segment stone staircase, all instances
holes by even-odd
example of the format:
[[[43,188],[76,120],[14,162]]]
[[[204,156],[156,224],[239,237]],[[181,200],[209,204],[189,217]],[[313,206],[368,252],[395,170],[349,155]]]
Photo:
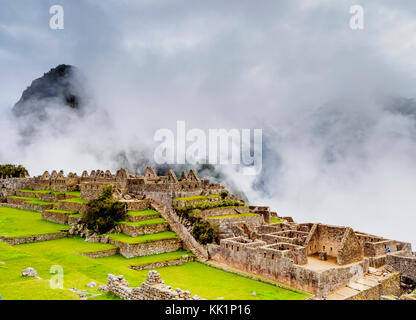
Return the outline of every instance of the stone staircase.
[[[205,261],[208,260],[209,255],[207,249],[202,245],[196,241],[192,234],[190,230],[190,226],[182,224],[179,217],[173,209],[171,204],[172,199],[168,197],[159,197],[159,202],[155,201],[152,201],[152,207],[157,211],[161,213],[162,217],[166,219],[169,223],[171,229],[179,235],[184,243],[184,247],[188,250],[192,251],[198,259]]]
[[[383,268],[377,269],[369,267],[369,272],[362,277],[354,280],[347,285],[334,291],[327,296],[327,300],[380,300],[381,296],[400,295],[401,290],[400,287],[400,274],[397,272],[386,272]]]

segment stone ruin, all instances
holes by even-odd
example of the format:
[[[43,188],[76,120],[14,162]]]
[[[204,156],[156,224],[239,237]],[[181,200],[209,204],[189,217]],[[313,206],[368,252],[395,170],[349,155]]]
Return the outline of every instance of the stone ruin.
[[[325,295],[347,285],[352,281],[363,277],[372,269],[385,267],[393,275],[398,272],[408,277],[416,279],[416,256],[411,251],[411,244],[387,239],[355,231],[348,227],[332,226],[319,223],[287,223],[264,224],[256,227],[239,228],[240,232],[238,236],[220,240],[220,245],[211,244],[209,248],[211,259],[231,267],[276,281],[298,289],[313,293],[318,296]]]
[[[110,171],[92,170],[90,174],[84,170],[80,177],[74,173],[69,173],[66,177],[60,172],[53,170],[51,174],[46,170],[40,177],[12,178],[8,178],[0,179],[0,188],[44,190],[67,191],[71,191],[80,190],[82,199],[93,199],[98,197],[101,192],[104,185],[111,185],[122,194],[126,194],[143,195],[156,192],[168,193],[176,197],[195,195],[199,195],[203,192],[208,193],[219,193],[225,188],[221,185],[212,183],[207,179],[200,179],[195,170],[191,169],[188,174],[185,170],[179,180],[173,171],[169,170],[166,176],[158,176],[153,168],[147,167],[143,176],[137,176],[129,173],[127,169],[121,168],[114,175]]]
[[[192,297],[190,292],[178,288],[175,290],[165,284],[160,275],[157,271],[151,270],[148,274],[145,282],[142,283],[140,287],[130,287],[128,283],[122,275],[116,276],[109,273],[106,286],[100,286],[98,290],[105,292],[110,292],[125,300],[201,300],[201,298],[196,295]]]
[[[175,197],[185,197],[200,195],[220,194],[225,188],[206,179],[200,179],[194,170],[184,171],[179,178],[170,169],[166,176],[158,176],[153,168],[147,167],[143,175],[139,176],[131,174],[126,169],[120,169],[114,175],[110,171],[92,170],[90,174],[85,170],[79,177],[73,172],[66,176],[54,170],[51,174],[47,171],[40,177],[10,178],[0,179],[1,196],[6,197],[21,189],[68,191],[80,190],[82,199],[93,199],[98,197],[104,185],[112,185],[131,211],[137,211],[151,208],[161,213],[168,223],[171,229],[178,234],[185,248],[192,251],[200,260],[209,260],[252,274],[267,278],[319,296],[325,295],[364,277],[373,269],[382,270],[393,275],[399,273],[402,280],[416,286],[416,253],[412,253],[410,243],[385,238],[353,230],[352,228],[340,226],[332,226],[320,223],[295,223],[291,217],[279,217],[266,206],[252,206],[237,208],[225,208],[224,213],[228,214],[249,212],[259,214],[255,216],[247,216],[236,219],[219,219],[220,240],[219,244],[201,245],[193,238],[189,229],[177,216],[172,206]],[[109,275],[106,289],[125,299],[191,299],[190,294],[183,290],[176,291],[165,285],[158,275],[152,272],[148,274],[148,279],[139,288],[130,288],[122,276]],[[81,211],[81,203],[78,207],[59,207],[59,209]],[[214,208],[203,212],[206,217],[217,214]],[[272,216],[280,218],[283,223],[270,223]],[[66,202],[61,202],[62,206],[76,205]]]

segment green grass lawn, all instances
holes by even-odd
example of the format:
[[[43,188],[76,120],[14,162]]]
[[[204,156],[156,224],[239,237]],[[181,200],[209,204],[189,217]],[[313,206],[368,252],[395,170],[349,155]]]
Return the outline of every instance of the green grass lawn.
[[[108,234],[109,238],[114,240],[122,242],[131,244],[142,243],[151,242],[161,240],[171,239],[178,238],[178,236],[176,233],[169,231],[165,231],[163,232],[157,233],[135,237],[131,237],[127,235],[121,233],[119,234]]]
[[[279,218],[273,217],[272,217],[270,219],[270,223],[282,223],[285,221],[280,219]]]
[[[223,219],[232,218],[243,217],[254,216],[258,216],[258,214],[254,213],[244,213],[240,214],[225,215],[211,216],[206,218],[211,219]]]
[[[64,238],[64,239],[12,246],[0,242],[0,262],[6,262],[0,265],[0,295],[5,299],[78,299],[77,295],[68,290],[73,287],[95,294],[100,293],[96,288],[88,288],[84,286],[92,281],[96,282],[97,286],[105,284],[109,273],[116,275],[123,275],[131,286],[139,286],[145,280],[149,270],[137,271],[128,268],[128,266],[161,261],[177,258],[186,253],[184,251],[138,258],[126,259],[119,255],[95,259],[76,254],[93,250],[100,250],[107,246],[103,244],[86,242],[79,238]],[[208,299],[222,298],[227,299],[305,299],[308,295],[303,293],[290,291],[223,271],[195,262],[190,262],[180,266],[168,267],[157,269],[165,283],[173,288],[180,288]],[[62,266],[64,273],[64,289],[51,289],[48,282],[54,275],[49,272],[52,265]],[[21,277],[21,271],[29,266],[35,268],[42,280]],[[112,294],[103,294],[94,299],[117,299]],[[256,295],[251,294],[256,291]]]
[[[56,233],[62,230],[68,230],[70,226],[65,226],[51,222],[47,221],[41,220],[41,213],[5,207],[0,207],[0,235],[6,235],[9,237],[20,237],[37,235],[42,234]]]
[[[135,222],[126,222],[124,221],[120,223],[125,224],[131,226],[143,226],[147,225],[156,224],[164,223],[167,221],[163,218],[153,218],[155,219],[151,219]]]

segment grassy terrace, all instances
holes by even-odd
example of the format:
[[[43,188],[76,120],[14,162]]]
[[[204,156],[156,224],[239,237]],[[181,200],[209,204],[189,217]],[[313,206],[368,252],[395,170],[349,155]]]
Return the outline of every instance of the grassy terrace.
[[[149,210],[135,211],[128,211],[127,214],[133,216],[144,216],[159,215],[160,213],[154,210],[153,210],[147,209]]]
[[[50,210],[45,210],[45,212],[59,213],[64,214],[76,214],[76,211],[64,210],[52,209],[48,209]]]
[[[57,207],[58,203],[59,202],[51,202],[36,200],[30,200],[32,201],[28,201],[26,202],[38,205],[56,205]]]
[[[209,219],[223,219],[234,218],[243,217],[254,216],[258,216],[258,214],[254,213],[244,213],[240,214],[225,215],[211,216],[206,218]]]
[[[0,207],[0,236],[17,237],[32,236],[42,234],[57,233],[63,230],[68,230],[70,226],[65,226],[47,221],[41,220],[41,213],[5,207]]]
[[[80,191],[62,191],[44,190],[37,190],[25,189],[21,189],[17,191],[24,192],[32,193],[45,194],[64,194],[73,196],[78,197],[80,197]]]
[[[178,236],[176,233],[169,231],[165,231],[163,232],[157,233],[135,237],[131,237],[127,235],[121,233],[119,234],[107,234],[109,237],[111,239],[122,242],[132,244],[151,242],[160,240],[164,240],[178,238]]]
[[[71,198],[69,199],[61,200],[62,202],[66,202],[77,203],[86,204],[88,201],[84,199],[80,198]]]
[[[174,200],[182,201],[197,200],[202,200],[210,198],[220,198],[220,195],[213,194],[215,195],[203,196],[202,195],[196,196],[183,197],[177,198],[172,199]]]
[[[194,256],[192,252],[188,252],[185,250],[179,250],[177,251],[164,253],[146,256],[137,257],[128,259],[128,262],[130,266],[140,266],[148,264],[153,263],[163,262],[173,260],[180,259],[183,255]],[[120,255],[115,255],[108,258],[113,258],[111,259],[106,259],[109,260],[119,260],[120,262],[124,262],[125,258]]]
[[[131,226],[142,226],[154,224],[158,224],[168,222],[163,218],[154,218],[156,219],[151,219],[135,222],[126,222],[124,221],[120,223],[125,224]]]
[[[272,217],[270,219],[270,223],[282,223],[285,221],[280,219],[279,218],[273,217]]]
[[[9,196],[10,198],[19,199],[30,201],[34,201],[39,199],[36,197],[30,197],[14,196]]]

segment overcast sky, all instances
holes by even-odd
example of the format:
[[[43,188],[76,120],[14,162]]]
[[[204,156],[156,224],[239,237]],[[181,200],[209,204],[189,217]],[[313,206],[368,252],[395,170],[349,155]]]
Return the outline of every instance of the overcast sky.
[[[414,0],[346,0],[228,1],[120,0],[58,1],[0,0],[0,105],[3,142],[0,146],[0,162],[23,163],[33,175],[54,169],[80,172],[84,169],[117,169],[114,153],[124,149],[134,153],[152,149],[152,137],[155,130],[166,127],[174,128],[177,120],[185,120],[189,128],[262,128],[264,133],[265,149],[262,175],[256,178],[234,177],[253,202],[270,205],[282,215],[294,216],[295,220],[350,225],[357,229],[416,243],[414,228],[416,224],[416,138],[415,78],[416,74],[416,5]],[[90,92],[99,111],[82,120],[59,116],[41,132],[39,139],[29,147],[17,148],[18,134],[9,112],[30,82],[60,63],[76,65],[87,78]],[[64,6],[65,30],[49,29],[49,7],[56,4]],[[350,30],[350,6],[359,4],[364,8],[365,30]],[[61,124],[69,125],[62,133]]]

